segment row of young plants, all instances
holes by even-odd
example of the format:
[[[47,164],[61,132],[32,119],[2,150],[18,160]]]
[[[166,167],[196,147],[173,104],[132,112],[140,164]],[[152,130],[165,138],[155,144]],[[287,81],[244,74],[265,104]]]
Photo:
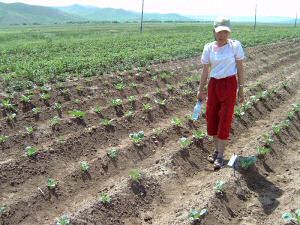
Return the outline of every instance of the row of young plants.
[[[178,121],[179,120],[173,119],[173,123],[175,124],[179,124]],[[183,141],[182,143],[184,143]]]
[[[149,113],[154,112],[160,108],[165,110],[168,108],[167,103],[168,100],[170,105],[175,104],[175,102],[181,98],[181,96],[174,97],[174,95],[168,99],[169,93],[167,93],[164,99],[155,98],[153,102],[154,106],[148,102],[152,99],[149,95],[143,96],[142,101],[146,102],[139,106],[136,103],[138,100],[136,96],[129,96],[125,104],[123,102],[121,99],[112,99],[111,104],[108,108],[104,109],[97,105],[93,110],[94,112],[90,113],[91,117],[96,117],[100,127],[103,126],[107,128],[114,127],[118,127],[118,123],[121,123],[123,120],[134,123],[134,117],[139,115],[143,116],[144,113],[148,114]],[[58,116],[54,116],[49,122],[51,129],[58,132],[53,133],[57,138],[57,134],[62,134],[63,132],[67,132],[71,128],[69,123],[65,131],[59,128],[64,124],[68,123],[65,119],[63,120]],[[104,117],[103,114],[111,114],[111,112],[104,112],[113,107],[115,111],[124,109],[124,105],[129,105],[130,108],[123,115],[123,117],[117,120]],[[78,120],[84,120],[87,114],[83,111],[77,110],[72,110],[74,111],[69,111],[69,114],[72,118],[76,118]],[[39,129],[30,125],[25,127],[26,131],[26,136],[30,139]],[[9,137],[5,135],[0,135],[0,142],[3,148],[3,144],[9,140]],[[179,89],[184,92],[188,95],[192,95],[192,91],[184,91],[188,84],[183,84]],[[79,130],[83,130],[81,126],[76,123],[71,123],[77,127],[79,126]],[[165,94],[161,90],[158,95],[163,98]],[[25,135],[19,132],[18,136],[23,136]],[[86,126],[85,130],[90,130],[90,128]],[[136,109],[141,108],[141,112]],[[43,138],[40,135],[39,138]],[[19,137],[13,137],[16,139]],[[134,110],[134,106],[136,110]],[[60,135],[60,137],[64,136]]]
[[[283,82],[283,84],[277,88],[273,88],[269,90],[263,91],[259,93],[255,96],[251,96],[251,100],[255,105],[259,100],[264,101],[268,99],[272,94],[276,94],[279,89],[282,88],[286,89],[288,86],[288,82]],[[200,210],[192,209],[188,216],[191,224],[196,224],[202,221],[208,213],[207,207]],[[295,118],[295,114],[300,110],[300,104],[294,104],[292,110],[288,114],[288,119],[281,123],[280,127],[286,127],[289,122],[290,121]],[[247,157],[240,160],[240,164],[242,169],[246,170],[250,168],[257,160],[253,157]],[[283,217],[286,221],[291,222],[299,223],[299,209],[292,213],[284,213]],[[215,185],[214,189],[215,193],[219,197],[224,195],[225,187],[225,182],[221,180],[218,180]],[[263,147],[258,147],[257,150],[259,154],[265,154],[266,147],[272,143],[272,139],[267,136],[263,136],[265,143]],[[183,136],[179,141],[181,148],[188,148],[193,142],[193,141]],[[201,139],[206,137],[205,133],[201,131],[196,131],[192,137],[196,139]],[[172,118],[171,123],[176,127],[180,127],[181,123],[180,119],[176,118]],[[247,112],[250,107],[251,107],[251,103],[247,102],[242,105],[243,112]]]
[[[15,93],[10,94],[7,98],[2,100],[2,111],[5,113],[7,109],[8,103],[10,107],[14,105],[15,110],[17,105],[28,111],[34,108],[44,108],[41,106],[39,107],[40,102],[44,102],[46,107],[52,106],[55,102],[62,105],[66,101],[71,101],[71,95],[74,103],[78,104],[79,98],[83,97],[84,90],[85,90],[84,86],[79,84],[75,87],[76,93],[72,93],[63,83],[60,83],[57,90],[52,91],[52,87],[48,85],[41,86],[38,90],[26,90],[23,94],[19,95]],[[123,77],[118,78],[118,81],[111,85],[108,80],[99,82],[97,82],[105,86],[99,89],[98,89],[100,96],[97,95],[96,96],[100,97],[100,102],[105,102],[105,98],[109,97],[109,94],[116,97],[120,97],[124,96],[124,88],[128,89],[126,95],[132,95],[138,93],[144,93],[152,87],[157,87],[158,85],[157,81],[162,81],[171,85],[178,82],[184,74],[181,72],[160,71],[162,72],[154,72],[146,77],[146,82],[142,76],[141,77],[142,81],[140,83],[131,82],[131,83],[126,82]],[[94,95],[97,91],[93,92],[90,91],[89,95]],[[141,83],[147,83],[147,86]],[[61,95],[64,98],[60,98]],[[103,98],[102,101],[100,95]],[[176,76],[176,79],[173,78]],[[91,83],[91,85],[95,83]],[[86,90],[90,90],[89,88]]]
[[[170,123],[171,127],[166,130],[164,129],[154,129],[152,133],[148,136],[150,137],[146,139],[145,133],[141,131],[136,133],[132,133],[129,135],[132,141],[132,145],[139,147],[144,146],[147,142],[152,141],[152,139],[153,135],[157,137],[163,133],[168,133],[171,129],[172,131],[174,124],[173,126],[172,121],[170,121]],[[78,163],[78,169],[82,170],[82,172],[87,173],[90,171],[91,166],[99,163],[94,162],[92,165],[85,161],[83,161]],[[118,160],[119,150],[116,148],[111,148],[107,153],[107,155],[111,160],[116,161]],[[49,189],[54,190],[57,188],[58,181],[55,180],[51,178],[47,180],[47,185]],[[128,147],[133,149],[136,147]],[[65,181],[61,183],[66,183],[66,181]],[[128,150],[129,152],[133,150]],[[180,125],[183,126],[183,125],[184,124]],[[134,175],[131,176],[134,177]],[[79,172],[74,172],[77,173]]]
[[[272,151],[272,146],[271,146],[274,142],[272,136],[276,135],[280,135],[283,129],[287,129],[291,125],[293,120],[298,116],[299,119],[300,103],[296,104],[292,104],[292,108],[287,114],[287,119],[278,124],[272,126],[272,134],[263,134],[261,137],[262,145],[257,147],[257,151],[258,157],[263,157]],[[245,114],[253,104],[260,100],[265,100],[272,95],[270,93],[275,93],[279,90],[276,88],[269,91],[264,91],[258,94],[258,96],[251,96],[251,101],[247,102],[240,107],[241,110],[239,110],[236,112],[238,116],[246,115]],[[201,210],[192,209],[189,214],[189,218],[192,224],[199,223],[208,213],[207,207]],[[294,224],[300,224],[300,209],[292,211],[283,213],[282,217],[285,222],[291,222]],[[247,170],[255,164],[257,160],[256,156],[251,156],[249,157],[243,157],[238,160],[238,164],[242,170]],[[215,185],[214,190],[217,197],[223,197],[225,190],[225,182],[221,180],[218,180]],[[283,83],[281,87],[287,88],[287,83]],[[187,142],[187,146],[191,142],[186,140],[186,139],[183,140]],[[242,112],[242,114],[239,113]]]
[[[130,133],[129,136],[132,141],[133,145],[139,148],[141,148],[147,144],[145,143],[155,138],[159,139],[161,135],[169,133],[172,129],[177,131],[179,128],[183,128],[186,125],[192,122],[192,121],[189,115],[187,115],[184,120],[177,117],[173,117],[170,122],[171,127],[168,127],[163,129],[159,128],[153,129],[152,134],[149,134],[149,138],[147,140],[145,133],[141,131],[134,133]],[[141,184],[144,176],[142,172],[138,169],[132,169],[129,173],[131,184]],[[103,192],[99,194],[97,201],[105,207],[109,207],[115,199],[106,192]],[[187,138],[181,137],[178,142],[180,145],[180,149],[184,149],[189,147],[193,142]],[[207,134],[201,130],[195,130],[193,133],[193,140],[197,141],[201,140],[207,136]],[[203,217],[207,214],[207,210],[203,209],[198,215],[195,211],[191,212],[190,217],[190,222],[192,217],[194,221]],[[106,153],[110,158],[115,161],[118,159],[118,149],[112,148]],[[62,218],[67,217],[64,215],[56,220],[58,221]],[[144,192],[140,192],[141,196],[143,196]],[[83,170],[81,171],[88,172]]]
[[[130,135],[134,144],[135,142],[137,146],[142,146],[141,142],[144,140],[144,133],[142,132],[139,132],[131,134]],[[179,142],[182,147],[182,148],[186,148],[190,146],[192,142],[192,141],[188,140],[190,139],[185,138],[181,138]],[[176,118],[172,118],[171,123],[176,127],[180,126],[181,122],[180,123],[180,119]],[[196,137],[202,138],[206,136],[206,134],[205,133],[200,131],[200,132],[195,133],[194,137],[195,136]]]
[[[255,95],[250,96],[250,97],[249,101],[246,102],[241,105],[242,106],[235,107],[234,114],[237,118],[240,118],[245,115],[245,113],[256,106],[256,105],[259,101],[263,102],[267,102],[268,99],[275,95],[282,89],[286,89],[290,86],[291,82],[287,81],[285,81],[278,85],[268,90],[265,90],[260,92]]]
[[[48,118],[51,119],[51,113],[55,125],[59,123],[57,117],[62,117],[62,112],[64,111],[72,116],[82,118],[86,113],[82,110],[78,110],[78,108],[85,108],[84,103],[77,99],[76,106],[71,106],[73,105],[68,106],[58,102],[54,103],[49,109],[48,108],[45,115],[43,112],[43,108],[36,107],[32,108],[29,112],[20,117],[19,115],[17,119],[17,114],[15,111],[11,113],[6,117],[6,121],[2,121],[2,126],[7,128],[7,130],[11,129],[22,128],[17,126],[19,121],[23,121],[24,116],[29,123],[28,119],[32,117],[33,122],[39,121],[43,121]],[[109,105],[114,108],[128,105],[129,110],[125,114],[127,113],[128,116],[132,115],[132,111],[134,110],[130,110],[135,102],[137,98],[135,95],[130,95],[125,100],[125,104],[126,105],[122,104],[123,100],[119,98],[111,98],[110,102],[107,102],[107,98],[104,103]],[[111,109],[108,106],[104,108],[100,105],[94,105],[92,108],[93,111],[99,115],[101,115],[104,110],[108,108]],[[14,104],[12,104],[10,100],[7,100],[6,104],[2,104],[4,109],[14,109],[16,108]],[[176,89],[174,85],[167,84],[166,88],[168,92],[172,92]],[[158,87],[155,94],[158,96],[163,95],[164,89]],[[158,104],[164,104],[163,100],[157,99],[155,102]],[[150,94],[145,94],[144,97],[145,101],[150,98]],[[197,79],[195,76],[192,76],[187,83]],[[88,100],[90,106],[96,101]],[[145,110],[149,109],[149,105],[144,105]],[[108,114],[111,115],[115,111],[109,110]],[[75,108],[75,110],[70,110],[70,108]],[[120,112],[121,115],[123,112]]]
[[[39,116],[41,112],[41,108],[37,107],[33,107],[35,108],[32,108],[32,112],[36,118],[39,117]],[[54,105],[52,108],[56,110],[60,115],[61,113],[62,104],[58,102],[57,103],[53,103]],[[47,96],[49,95],[49,90],[51,90],[51,87],[47,86],[43,86],[41,92]],[[17,114],[13,113],[9,115],[7,119],[9,123],[11,123],[16,119],[16,115]],[[160,76],[164,77],[162,79],[165,77],[172,77],[171,73],[167,71],[163,71]],[[125,84],[121,81],[115,85],[116,87],[117,88],[122,89],[122,86],[123,88]],[[81,105],[82,108],[83,103],[78,99],[75,99],[74,102],[75,104],[80,105]],[[195,79],[193,77],[189,77],[184,80],[187,82],[193,82]],[[155,75],[151,78],[153,79],[157,77],[157,75]],[[171,87],[169,87],[167,86],[168,89],[172,89],[172,84]],[[82,88],[78,87],[78,90],[82,90]],[[8,107],[12,107],[11,103],[7,105],[11,105]],[[95,110],[98,110],[99,112],[99,107]],[[67,109],[67,106],[63,107]],[[22,96],[25,98],[26,98],[26,96]],[[9,100],[10,99],[6,100],[9,101]],[[3,104],[6,105],[8,104]]]
[[[21,99],[21,103],[26,104],[28,104],[32,106],[33,113],[34,113],[36,117],[39,113],[40,114],[43,109],[42,107],[35,106],[35,104],[32,104],[31,99],[34,93],[32,90],[28,90],[26,93],[18,97]],[[153,80],[153,81],[157,81],[157,77],[160,77],[161,80],[166,82],[167,80],[168,79],[174,77],[174,74],[176,74],[176,82],[178,79],[178,72],[160,71],[162,72],[157,73],[154,72],[149,74],[151,77],[150,81]],[[48,85],[45,85],[40,87],[40,96],[43,101],[48,102],[49,98],[52,94],[50,92],[52,88]],[[126,85],[124,81],[122,76],[119,82],[118,82],[113,86],[115,87],[110,87],[107,89],[112,90],[116,87],[116,90],[122,91]],[[62,93],[66,91],[68,92],[69,90],[69,85],[67,89],[66,90],[66,86],[62,83],[58,85],[58,91]],[[57,100],[57,96],[55,96],[56,102],[51,102],[51,105],[58,104],[58,107],[55,106],[51,108],[54,108],[59,111],[59,107],[63,102],[64,101]],[[82,93],[84,88],[82,85],[77,85],[75,88],[78,93]],[[13,121],[17,115],[11,114],[7,117],[9,121]],[[74,103],[78,105],[82,105],[83,102],[78,99],[74,99]],[[4,101],[7,101],[14,102],[12,94],[8,99],[4,99]],[[137,89],[138,84],[131,83],[133,84],[128,85],[132,87]],[[141,90],[145,90],[145,88],[141,86]],[[69,98],[70,94],[65,95]],[[105,92],[103,89],[100,93]],[[149,67],[145,69],[147,70],[151,67]],[[5,103],[1,105],[7,105]],[[66,109],[69,106],[65,106]],[[9,103],[12,105],[14,103]],[[133,73],[128,73],[131,74],[135,74]],[[108,83],[107,81],[107,85],[109,85]],[[17,105],[16,103],[13,105]],[[72,97],[74,94],[73,92]],[[149,83],[149,81],[146,82]]]
[[[194,141],[201,140],[207,137],[206,133],[200,130],[196,130],[193,134],[193,138],[191,139],[184,137],[180,138],[178,142],[180,144],[180,148],[183,149],[188,149]],[[202,221],[208,213],[208,208],[204,208],[200,210],[194,209],[192,209],[188,215],[188,218],[191,223],[192,224],[196,224]],[[138,132],[130,134],[130,137],[135,145],[139,147],[143,146],[143,141],[145,136],[143,131]],[[104,207],[105,206],[108,206],[114,200],[111,196],[110,197],[106,191],[99,196],[98,201],[102,203]],[[221,180],[218,180],[215,185],[214,190],[216,195],[219,196],[223,196],[225,188],[225,182]],[[141,171],[137,170],[133,170],[130,172],[130,176],[133,182],[140,182],[142,177]],[[171,123],[175,129],[182,126],[182,122],[180,118],[175,117],[171,119]],[[249,168],[250,164],[249,166],[246,162],[243,164],[245,169]],[[159,130],[155,131],[159,133]]]
[[[260,137],[261,145],[257,147],[257,154],[258,158],[264,158],[268,157],[268,154],[272,153],[272,144],[274,144],[274,137],[282,135],[281,134],[281,133],[288,129],[293,123],[294,122],[298,123],[299,122],[300,114],[300,103],[296,103],[291,105],[291,109],[287,112],[287,116],[284,120],[279,123],[273,124],[272,127],[272,131],[268,134],[264,134]],[[287,223],[295,224],[300,225],[300,209],[295,209],[288,212],[284,212],[282,215],[282,219]],[[249,165],[248,164],[248,168],[252,166],[253,164]]]

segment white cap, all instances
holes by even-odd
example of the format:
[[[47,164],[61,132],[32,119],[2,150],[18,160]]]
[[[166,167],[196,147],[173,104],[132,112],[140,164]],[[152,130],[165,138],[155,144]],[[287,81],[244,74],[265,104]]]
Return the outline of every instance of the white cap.
[[[217,17],[214,22],[214,28],[215,32],[219,32],[225,30],[229,32],[231,32],[231,24],[229,18],[225,17]]]

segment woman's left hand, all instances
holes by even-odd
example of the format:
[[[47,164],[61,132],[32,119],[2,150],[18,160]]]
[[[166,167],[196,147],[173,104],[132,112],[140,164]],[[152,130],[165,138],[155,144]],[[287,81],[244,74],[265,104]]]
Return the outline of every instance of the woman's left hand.
[[[243,88],[239,88],[238,93],[238,103],[240,103],[240,104],[244,102],[244,93]]]

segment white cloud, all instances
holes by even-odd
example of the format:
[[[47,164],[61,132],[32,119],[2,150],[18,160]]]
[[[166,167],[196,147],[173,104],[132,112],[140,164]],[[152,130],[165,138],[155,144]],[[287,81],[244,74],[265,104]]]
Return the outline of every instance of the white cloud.
[[[254,12],[256,1],[258,5],[258,15],[263,16],[287,16],[294,17],[296,12],[300,13],[300,0],[287,0],[283,1],[281,0],[277,1],[271,0],[209,0],[206,1],[202,0],[145,0],[145,11],[148,12],[173,13],[177,13],[189,15],[214,15],[237,16],[252,16]],[[30,4],[50,6],[59,6],[75,4],[93,5],[101,7],[123,8],[129,10],[140,11],[142,0],[66,0],[20,0],[18,1]],[[1,2],[11,3],[17,1],[11,0],[4,0]]]

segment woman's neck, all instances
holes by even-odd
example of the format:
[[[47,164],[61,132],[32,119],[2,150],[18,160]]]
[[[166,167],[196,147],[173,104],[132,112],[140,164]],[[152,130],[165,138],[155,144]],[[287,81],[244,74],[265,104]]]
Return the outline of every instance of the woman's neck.
[[[218,47],[221,47],[227,44],[228,42],[228,40],[222,41],[224,40],[220,41],[217,41],[216,43]]]

